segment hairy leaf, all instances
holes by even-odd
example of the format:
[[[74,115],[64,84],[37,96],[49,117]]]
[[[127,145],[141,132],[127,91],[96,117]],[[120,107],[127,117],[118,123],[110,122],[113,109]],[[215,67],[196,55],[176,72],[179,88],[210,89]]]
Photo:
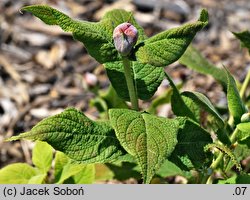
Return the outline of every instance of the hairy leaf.
[[[60,114],[44,119],[31,129],[31,131],[12,137],[8,140],[26,139],[46,141],[48,143],[57,150],[61,151],[74,160],[83,162],[88,163],[105,162],[113,160],[119,156],[124,154],[124,151],[116,137],[114,131],[108,123],[104,122],[94,122],[89,119],[82,113],[73,108],[69,108]]]
[[[228,106],[230,113],[233,117],[234,119],[234,123],[236,124],[240,123],[241,119],[241,117],[246,111],[246,107],[245,109],[244,103],[243,103],[236,85],[235,79],[233,77],[226,68],[225,68],[227,74],[227,78],[228,82],[227,85],[227,96]]]
[[[75,21],[68,16],[53,8],[43,5],[26,6],[21,10],[25,11],[29,11],[49,25],[58,25],[65,31],[72,33],[74,38],[82,42],[85,46],[90,55],[94,57],[99,63],[104,63],[110,80],[118,95],[125,100],[129,100],[129,96],[124,75],[123,68],[120,56],[114,46],[112,37],[114,28],[120,24],[128,21],[136,27],[139,33],[139,35],[137,43],[142,43],[146,38],[144,31],[137,23],[129,11],[122,10],[116,9],[106,13],[100,22]],[[141,63],[135,60],[133,63],[135,75],[134,76],[138,91],[138,97],[143,100],[151,98],[163,79],[163,69],[154,69],[157,67],[150,65]]]
[[[248,31],[243,31],[238,33],[234,32],[233,33],[241,42],[242,47],[246,47],[249,51],[250,54],[250,32]]]
[[[206,96],[201,93],[197,92],[192,92],[186,91],[181,94],[181,95],[187,97],[191,99],[198,105],[204,109],[209,113],[215,118],[215,120],[214,122],[218,124],[219,127],[223,128],[224,126],[224,122],[220,115],[216,110],[210,101]]]
[[[37,141],[35,147],[33,148],[32,155],[32,161],[33,163],[41,172],[46,174],[50,169],[51,167],[53,156],[53,151],[52,147],[45,142]]]
[[[163,79],[163,70],[154,69],[160,65],[162,67],[175,61],[181,56],[197,32],[207,24],[208,16],[207,12],[204,10],[202,11],[198,22],[189,24],[179,28],[169,30],[159,34],[149,39],[145,35],[144,30],[139,26],[133,17],[132,14],[123,10],[116,10],[116,9],[106,13],[100,22],[95,22],[79,21],[71,19],[70,17],[55,9],[45,5],[35,5],[22,8],[22,10],[30,12],[39,18],[47,24],[60,26],[65,32],[71,32],[74,38],[82,42],[85,46],[90,55],[94,57],[99,62],[104,64],[112,84],[118,95],[125,100],[129,100],[129,96],[124,76],[123,68],[121,62],[121,57],[115,48],[112,37],[114,28],[120,24],[128,21],[137,28],[139,35],[137,43],[130,56],[130,58],[133,62],[134,80],[136,84],[138,96],[141,100],[146,100],[152,97]]]
[[[138,51],[136,51],[136,56],[139,62],[143,63],[147,63],[159,67],[164,67],[178,60],[185,51],[188,46],[191,42],[197,32],[201,30],[203,27],[207,25],[208,21],[208,14],[206,10],[202,10],[198,21],[194,23],[190,23],[177,28],[171,29],[158,34],[144,41],[144,43],[138,45]]]
[[[189,170],[193,168],[198,168],[202,166],[209,166],[210,154],[204,152],[204,148],[207,144],[212,143],[212,140],[210,134],[196,123],[187,118],[183,117],[177,117],[179,118],[175,119],[179,121],[179,125],[178,138],[177,136],[178,143],[175,148],[169,159],[170,161],[174,163],[180,168],[183,170]]]
[[[84,44],[88,51],[90,55],[94,57],[98,62],[103,63],[109,61],[113,61],[122,59],[118,56],[118,52],[115,49],[114,44],[113,46],[112,36],[107,29],[112,27],[103,26],[101,22],[97,23],[90,22],[84,21],[77,21],[70,18],[70,17],[59,11],[46,5],[33,5],[22,8],[22,11],[26,11],[30,12],[47,24],[50,25],[57,25],[61,27],[64,31],[72,33],[74,38],[84,43]]]
[[[165,75],[167,79],[168,79],[169,83],[173,90],[173,93],[171,99],[171,103],[172,109],[175,115],[179,116],[183,116],[188,117],[193,120],[197,122],[199,122],[200,116],[200,110],[194,102],[190,99],[181,95],[179,92],[179,91],[170,77],[166,72]]]
[[[202,56],[200,52],[191,45],[190,45],[185,52],[181,57],[179,60],[180,63],[200,73],[210,75],[212,76],[223,85],[224,88],[226,88],[227,84],[227,77],[225,71],[215,66],[209,62]]]
[[[11,164],[5,167],[0,170],[0,184],[25,184],[29,183],[30,179],[31,179],[38,174],[36,169],[25,163],[14,163],[16,164]]]
[[[148,114],[125,109],[111,109],[109,112],[111,123],[115,130],[117,137],[126,151],[135,157],[141,169],[143,177],[145,183],[149,183],[155,173],[160,167],[164,160],[170,155],[174,148],[177,142],[176,137],[177,137],[178,123],[174,120],[158,117]]]

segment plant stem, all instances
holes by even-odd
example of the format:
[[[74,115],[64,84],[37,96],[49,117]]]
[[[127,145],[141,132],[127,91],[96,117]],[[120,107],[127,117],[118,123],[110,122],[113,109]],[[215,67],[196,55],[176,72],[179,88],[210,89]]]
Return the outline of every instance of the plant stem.
[[[138,101],[138,100],[137,96],[134,82],[131,72],[131,62],[127,57],[123,57],[123,61],[124,71],[125,76],[128,89],[130,100],[130,101],[132,105],[132,109],[137,110],[139,110]]]
[[[243,98],[245,92],[250,81],[250,70],[249,70],[245,79],[240,90],[240,97]],[[223,153],[220,152],[217,158],[213,162],[210,167],[210,168],[214,170],[214,168],[215,170],[223,158]],[[234,131],[230,137],[230,140],[232,144],[236,142],[235,141],[237,135],[239,131],[236,126]],[[229,117],[228,124],[231,125],[233,124],[233,117],[232,115]],[[212,183],[212,174],[207,180],[207,184]]]
[[[236,135],[239,133],[239,129],[236,127],[234,131],[230,137],[230,139],[232,144],[235,143]]]
[[[249,70],[245,79],[240,90],[240,97],[243,98],[245,92],[250,81],[250,70]]]
[[[223,154],[221,151],[218,156],[212,163],[210,166],[211,169],[214,170],[215,170],[223,158]],[[230,140],[232,144],[235,142],[236,136],[238,134],[239,130],[238,131],[237,126],[234,131],[230,137]],[[212,174],[207,180],[207,184],[213,183],[212,182]]]

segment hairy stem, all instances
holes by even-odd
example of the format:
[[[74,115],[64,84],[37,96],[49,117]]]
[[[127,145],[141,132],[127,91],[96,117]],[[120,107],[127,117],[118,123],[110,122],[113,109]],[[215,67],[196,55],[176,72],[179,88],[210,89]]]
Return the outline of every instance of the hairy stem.
[[[240,90],[240,97],[243,98],[245,92],[250,81],[250,70],[249,70],[245,79]]]
[[[132,105],[132,109],[137,110],[139,110],[138,101],[138,100],[137,96],[134,82],[131,72],[131,62],[128,58],[124,57],[123,56],[123,60],[124,72],[125,76],[128,89],[130,100],[130,101]]]
[[[223,154],[221,151],[218,156],[212,163],[210,166],[211,169],[215,170],[218,166],[222,160],[223,158]],[[231,136],[230,135],[230,140],[232,144],[235,143],[236,137],[239,131],[236,127],[235,129]],[[213,183],[212,182],[212,176],[211,174],[208,178],[206,183],[209,184]]]

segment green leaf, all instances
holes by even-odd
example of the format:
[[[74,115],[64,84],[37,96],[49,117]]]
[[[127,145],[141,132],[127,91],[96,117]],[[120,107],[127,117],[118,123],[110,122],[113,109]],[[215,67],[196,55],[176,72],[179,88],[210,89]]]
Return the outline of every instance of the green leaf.
[[[54,172],[55,182],[58,182],[61,176],[63,169],[63,168],[69,161],[70,160],[69,157],[68,157],[63,153],[59,151],[56,151],[55,160],[55,165]]]
[[[90,106],[92,106],[96,107],[99,113],[101,119],[107,119],[108,117],[108,110],[112,108],[128,108],[128,106],[125,101],[118,96],[112,85],[109,85],[109,86],[108,90],[98,92],[98,96],[90,101]]]
[[[104,93],[100,94],[101,98],[103,98],[107,104],[107,107],[108,109],[113,108],[128,108],[128,107],[125,101],[122,100],[117,94],[113,87],[110,84],[108,91]]]
[[[202,93],[196,92],[184,91],[186,92],[181,93],[181,95],[189,98],[193,100],[196,104],[204,109],[209,113],[215,118],[215,123],[217,123],[220,128],[223,128],[224,126],[224,122],[221,116],[220,115],[216,110],[208,98],[204,95]]]
[[[60,179],[59,180],[57,183],[60,184],[64,183],[67,179],[72,178],[73,178],[74,182],[75,183],[79,184],[83,184],[92,183],[94,179],[94,169],[92,164],[90,165],[74,163],[68,162],[63,168]]]
[[[32,155],[32,161],[33,163],[41,172],[46,174],[50,169],[51,167],[53,156],[53,151],[52,147],[45,142],[37,141],[35,147],[33,148]]]
[[[250,174],[241,174],[243,175],[238,175],[236,179],[236,183],[239,184],[250,184]]]
[[[241,132],[236,135],[238,143],[240,141],[241,141],[245,142],[249,144],[250,137],[250,122],[244,122],[246,123],[241,123],[237,125],[237,127]],[[249,146],[250,146],[250,145],[247,145]]]
[[[211,135],[198,124],[187,118],[181,117],[177,117],[179,118],[175,119],[179,121],[179,125],[178,138],[177,136],[178,143],[175,148],[175,149],[169,158],[169,160],[175,164],[180,168],[187,171],[193,168],[198,168],[202,166],[205,167],[205,166],[209,166],[210,162],[210,158],[211,154],[209,153],[205,153],[204,151],[204,147],[208,144],[212,143]]]
[[[74,184],[90,184],[94,182],[95,178],[95,165],[93,164],[88,164],[84,166],[81,171],[73,176]]]
[[[243,31],[238,33],[234,32],[233,33],[241,42],[242,47],[244,47],[248,48],[250,54],[250,32],[248,31]]]
[[[146,100],[152,97],[161,83],[164,77],[164,70],[161,68],[155,67],[151,65],[147,64],[142,64],[138,62],[132,62],[133,64],[134,78],[137,91],[138,98],[144,100]],[[120,97],[126,100],[129,100],[129,95],[127,87],[126,81],[123,70],[124,71],[122,62],[111,62],[109,63],[105,63],[104,65],[107,71],[107,74],[115,90]]]
[[[234,123],[237,125],[241,121],[241,117],[246,111],[246,109],[239,94],[239,92],[237,88],[235,80],[233,77],[225,67],[225,70],[227,74],[227,81],[228,79],[227,88],[227,94],[228,106],[230,114],[232,115],[234,119]]]
[[[115,9],[105,14],[104,18],[99,22],[95,22],[79,21],[71,19],[70,17],[59,11],[46,5],[31,5],[33,6],[28,6],[21,9],[22,11],[26,11],[30,12],[40,19],[45,23],[49,25],[57,25],[61,27],[64,31],[72,33],[74,38],[82,42],[91,56],[95,58],[98,62],[102,63],[116,61],[122,60],[120,56],[114,46],[112,37],[113,33],[113,29],[118,25],[129,20],[138,30],[139,34],[138,42],[140,42],[146,38],[143,30],[136,22],[134,18],[131,13],[124,10]]]
[[[250,137],[250,122],[242,122],[244,123],[239,123],[237,126],[238,129],[243,132],[247,132],[249,135]]]
[[[112,38],[112,34],[110,34],[110,29],[109,31],[106,29],[111,27],[106,27],[107,25],[100,22],[96,23],[84,21],[77,21],[70,18],[70,17],[59,11],[46,5],[31,5],[33,6],[28,6],[21,9],[22,11],[26,11],[30,12],[40,19],[45,23],[49,25],[57,25],[61,27],[64,31],[72,33],[74,38],[80,41],[84,44],[90,55],[94,57],[98,62],[103,63],[109,61],[121,60],[113,44]]]
[[[202,10],[200,15],[200,19],[196,22],[187,24],[180,27],[171,29],[158,34],[146,40],[141,44],[138,45],[138,51],[136,51],[136,56],[139,62],[144,63],[150,64],[154,66],[160,67],[164,67],[174,62],[179,59],[193,39],[196,33],[202,29],[202,28],[208,24],[208,14],[206,10]]]
[[[171,97],[173,92],[172,88],[169,88],[164,91],[159,96],[152,100],[151,104],[150,104],[148,109],[146,110],[151,114],[156,114],[157,112],[157,108],[162,105],[170,102],[171,101]]]
[[[221,184],[250,184],[250,174],[244,174],[240,175],[235,175],[225,180],[219,180],[218,183]]]
[[[98,181],[103,181],[112,180],[114,177],[114,172],[108,167],[104,164],[98,164],[100,163],[96,164],[95,165],[95,172],[96,170],[95,176],[95,180]]]
[[[137,23],[131,13],[124,10],[116,9],[106,13],[102,20],[98,22],[77,21],[72,19],[68,16],[53,8],[43,5],[36,5],[32,6],[23,7],[21,11],[27,11],[33,14],[49,25],[59,25],[64,31],[72,33],[74,38],[82,42],[91,56],[101,63],[105,63],[109,78],[118,95],[127,101],[129,96],[123,72],[122,62],[114,62],[117,61],[122,61],[121,57],[114,46],[112,37],[114,28],[118,25],[129,20],[137,29],[139,33],[137,44],[142,43],[146,38],[144,31]],[[163,69],[157,69],[153,66],[134,61],[135,81],[137,86],[139,99],[140,98],[144,100],[151,98],[163,79]]]
[[[242,170],[240,162],[238,161],[236,156],[232,150],[225,145],[217,143],[213,143],[211,144],[206,145],[206,147],[204,148],[206,151],[210,149],[216,148],[225,155],[229,157],[230,158],[230,162],[234,165],[231,166],[235,165],[235,166],[240,173]],[[226,167],[224,166],[223,166],[224,168]]]
[[[16,164],[11,164],[5,167],[0,170],[0,184],[28,184],[31,178],[37,175],[37,170],[29,165],[25,163],[14,163]]]
[[[116,137],[114,131],[111,127],[107,122],[96,122],[92,121],[86,117],[83,113],[73,108],[68,108],[63,112],[57,115],[44,119],[31,129],[31,131],[12,137],[8,140],[26,139],[46,141],[48,143],[55,149],[61,151],[74,160],[81,161],[86,163],[107,162],[115,159],[120,156],[124,154],[124,151]]]
[[[119,163],[107,163],[106,166],[114,173],[114,177],[113,178],[117,180],[124,181],[133,178],[139,180],[141,179],[141,176],[140,169],[136,163],[125,162],[121,162]]]
[[[58,152],[56,153],[55,164],[55,182],[58,183],[67,183],[84,184],[93,183],[95,175],[95,170],[94,165],[90,164],[87,164],[77,163],[72,160],[63,153],[62,152]]]
[[[191,45],[190,45],[185,52],[181,57],[179,60],[180,63],[200,73],[213,76],[214,78],[222,84],[225,89],[227,85],[227,77],[225,73],[222,69],[218,68],[209,62],[202,56],[200,52]]]
[[[198,106],[190,99],[181,95],[178,90],[174,83],[170,77],[166,72],[165,75],[167,79],[168,79],[169,83],[173,90],[173,93],[171,99],[171,103],[172,109],[175,115],[180,116],[184,116],[188,117],[193,120],[197,122],[199,122],[200,116],[200,110]]]
[[[183,176],[184,174],[180,168],[176,165],[170,161],[169,160],[165,160],[161,167],[160,168],[157,172],[156,174],[164,178],[166,177],[179,175]]]
[[[148,114],[125,109],[111,109],[109,112],[110,121],[115,131],[117,137],[126,151],[135,157],[142,171],[143,179],[145,183],[149,183],[155,173],[160,167],[166,158],[170,155],[174,148],[177,143],[176,136],[177,138],[178,123],[174,120],[158,117]]]
[[[45,183],[45,180],[47,176],[47,173],[43,174],[39,174],[35,176],[32,177],[28,182],[28,184],[41,184]]]

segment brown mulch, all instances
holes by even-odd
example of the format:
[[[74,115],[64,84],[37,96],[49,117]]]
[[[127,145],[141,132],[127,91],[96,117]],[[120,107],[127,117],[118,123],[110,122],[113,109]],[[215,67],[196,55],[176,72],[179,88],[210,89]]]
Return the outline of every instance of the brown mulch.
[[[34,4],[38,1],[30,0],[22,1],[0,0],[0,7],[0,128],[0,168],[10,163],[17,162],[26,162],[31,163],[30,152],[33,143],[27,141],[15,142],[3,142],[4,138],[12,136],[28,130],[43,118],[60,112],[67,107],[73,106],[85,112],[87,116],[94,119],[99,117],[97,110],[89,105],[89,101],[96,96],[90,89],[94,85],[104,90],[109,85],[109,81],[102,66],[87,54],[86,50],[80,42],[74,41],[69,33],[64,33],[60,28],[46,25],[28,13],[20,14],[19,9],[24,6]],[[211,62],[218,66],[225,65],[240,81],[244,80],[247,71],[250,67],[250,59],[247,51],[241,49],[239,43],[230,31],[239,32],[250,28],[250,5],[248,0],[239,0],[235,1],[227,0],[220,1],[216,0],[160,0],[156,1],[144,0],[124,0],[120,1],[104,0],[91,1],[87,0],[80,1],[74,0],[61,1],[57,0],[49,0],[44,2],[66,13],[72,17],[84,20],[98,21],[106,11],[115,8],[122,8],[133,11],[137,20],[145,29],[149,36],[163,30],[178,26],[184,23],[198,18],[199,10],[204,7],[208,9],[210,16],[209,26],[196,35],[194,44]],[[172,76],[176,82],[185,81],[185,89],[199,91],[206,94],[214,103],[225,104],[225,97],[220,87],[211,77],[202,75],[192,71],[176,62],[166,69]],[[167,116],[169,112],[169,107],[162,107],[161,115]],[[166,87],[166,82],[164,82],[156,95]]]

